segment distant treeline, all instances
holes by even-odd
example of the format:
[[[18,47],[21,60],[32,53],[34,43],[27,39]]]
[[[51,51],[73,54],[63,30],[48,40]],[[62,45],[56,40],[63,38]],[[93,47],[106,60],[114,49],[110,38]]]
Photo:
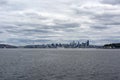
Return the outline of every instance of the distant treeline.
[[[120,43],[111,43],[113,44],[108,44],[104,45],[104,48],[120,48]]]

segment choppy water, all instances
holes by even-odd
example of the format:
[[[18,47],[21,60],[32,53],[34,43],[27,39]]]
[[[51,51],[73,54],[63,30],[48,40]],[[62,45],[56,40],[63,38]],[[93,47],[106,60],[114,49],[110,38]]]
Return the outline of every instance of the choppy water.
[[[106,50],[98,49],[100,50],[94,49],[76,49],[74,50],[70,49],[66,50],[58,49],[60,50],[50,49],[52,50],[46,49],[47,50],[35,49],[32,50],[28,49],[1,49],[0,52],[0,80],[120,80],[120,50],[115,50],[117,49],[111,50]]]

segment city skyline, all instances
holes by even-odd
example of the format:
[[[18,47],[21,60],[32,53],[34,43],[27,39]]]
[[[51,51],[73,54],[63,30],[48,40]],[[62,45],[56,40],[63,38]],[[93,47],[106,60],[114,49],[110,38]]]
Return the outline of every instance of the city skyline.
[[[17,45],[24,45],[36,43],[35,44],[51,43],[55,43],[59,42],[61,43],[65,43],[73,41],[79,41],[83,42],[87,40],[90,40],[92,44],[97,45],[102,45],[112,43],[119,43],[120,41],[120,27],[119,29],[120,23],[120,1],[118,0],[51,0],[53,1],[47,0],[34,0],[36,1],[30,0],[22,0],[24,1],[18,0],[0,0],[0,43],[10,44]]]
[[[29,45],[25,45],[24,48],[90,48],[94,47],[91,43],[91,46],[89,40],[85,41],[87,42],[83,42],[77,41],[78,42],[74,41],[69,43],[55,43],[41,44],[34,44],[30,45],[29,43]]]

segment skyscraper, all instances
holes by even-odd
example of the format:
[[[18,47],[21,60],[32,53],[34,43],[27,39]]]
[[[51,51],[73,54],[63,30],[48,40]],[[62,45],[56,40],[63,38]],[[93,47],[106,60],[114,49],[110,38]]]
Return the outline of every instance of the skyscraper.
[[[89,45],[89,41],[88,39],[86,43],[87,45],[88,47]]]

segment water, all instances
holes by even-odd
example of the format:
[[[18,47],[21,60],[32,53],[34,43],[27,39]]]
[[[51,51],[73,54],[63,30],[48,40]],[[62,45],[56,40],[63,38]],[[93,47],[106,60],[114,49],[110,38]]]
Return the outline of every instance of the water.
[[[106,49],[108,50],[96,49],[65,49],[42,49],[1,49],[0,52],[0,80],[120,80],[120,50],[114,49],[115,50]]]

